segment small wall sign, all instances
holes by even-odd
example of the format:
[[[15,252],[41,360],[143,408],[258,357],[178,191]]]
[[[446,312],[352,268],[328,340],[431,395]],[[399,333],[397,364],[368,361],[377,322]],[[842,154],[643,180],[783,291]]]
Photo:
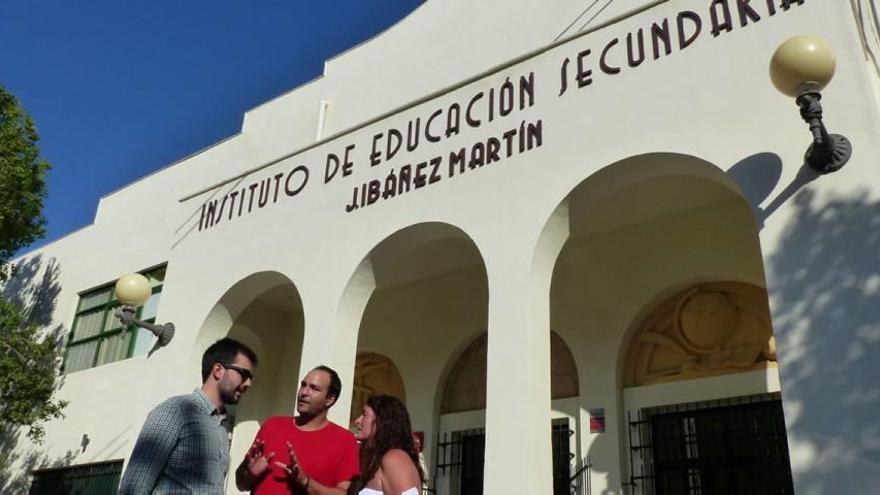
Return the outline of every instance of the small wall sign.
[[[589,410],[590,422],[590,433],[605,433],[605,415],[604,408],[594,408]]]

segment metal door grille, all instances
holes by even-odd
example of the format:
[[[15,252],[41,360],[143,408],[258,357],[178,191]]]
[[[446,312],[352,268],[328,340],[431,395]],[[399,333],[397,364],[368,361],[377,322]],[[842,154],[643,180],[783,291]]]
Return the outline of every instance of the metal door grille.
[[[450,476],[458,479],[459,495],[481,495],[483,487],[483,476],[485,449],[485,429],[479,429],[467,430],[445,433],[438,437],[438,454],[434,479]]]
[[[574,433],[569,426],[569,420],[565,418],[553,420],[551,427],[552,443],[553,494],[554,495],[571,495],[571,460],[575,455],[571,453],[570,444],[570,438]]]
[[[434,479],[450,476],[458,479],[459,495],[483,495],[483,476],[485,449],[485,429],[474,429],[442,434],[438,436],[438,453]],[[571,453],[570,438],[574,433],[570,428],[569,419],[564,418],[553,421],[551,425],[553,476],[553,495],[569,495],[573,493],[584,493],[584,481],[588,475],[588,466],[578,464],[575,477],[571,475],[571,459],[575,456]]]
[[[630,486],[634,493],[663,495],[670,494],[793,494],[785,425],[779,394],[760,395],[715,401],[667,406],[641,410],[636,418],[630,417]]]

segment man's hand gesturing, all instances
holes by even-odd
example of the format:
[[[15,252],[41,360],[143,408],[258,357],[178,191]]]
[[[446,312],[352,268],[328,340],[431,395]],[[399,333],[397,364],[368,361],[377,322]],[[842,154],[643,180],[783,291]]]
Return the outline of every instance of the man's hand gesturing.
[[[271,460],[275,455],[274,451],[265,456],[263,450],[264,443],[261,439],[257,439],[246,454],[245,459],[249,476],[253,479],[256,480],[262,477],[268,470],[270,465]]]
[[[291,460],[289,466],[277,461],[274,464],[284,470],[287,475],[288,483],[292,486],[302,490],[308,491],[311,480],[303,471],[300,466],[296,455],[290,442],[286,442]]]

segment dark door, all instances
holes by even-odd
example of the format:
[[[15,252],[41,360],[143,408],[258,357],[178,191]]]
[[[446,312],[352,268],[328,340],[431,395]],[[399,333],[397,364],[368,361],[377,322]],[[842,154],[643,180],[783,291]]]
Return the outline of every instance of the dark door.
[[[462,457],[461,486],[460,495],[483,495],[483,480],[485,445],[485,434],[482,433],[464,435],[461,440]]]
[[[650,417],[654,470],[654,486],[656,494],[792,494],[793,490],[781,400],[759,402],[654,414]]]
[[[552,451],[553,473],[553,495],[570,495],[571,491],[571,474],[570,463],[572,456],[570,449],[570,437],[573,433],[569,428],[569,423],[567,418],[560,420],[554,420],[552,424]]]

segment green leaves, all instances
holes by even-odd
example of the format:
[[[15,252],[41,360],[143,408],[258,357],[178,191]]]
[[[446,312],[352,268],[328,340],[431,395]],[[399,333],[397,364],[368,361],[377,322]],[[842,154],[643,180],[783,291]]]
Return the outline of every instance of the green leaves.
[[[43,200],[46,196],[46,187],[45,176],[50,167],[48,162],[40,157],[39,149],[36,144],[39,138],[36,128],[31,118],[19,104],[15,97],[0,85],[0,282],[5,281],[9,275],[8,260],[21,248],[26,246],[44,235],[45,219],[42,213]]]
[[[40,338],[39,329],[36,325],[27,324],[19,309],[4,297],[0,297],[0,428],[13,425],[30,426],[28,437],[37,442],[41,440],[45,430],[39,423],[62,416],[62,411],[68,402],[52,398],[56,385],[56,372],[59,360],[57,342],[52,338]]]
[[[41,422],[60,417],[67,402],[52,398],[56,388],[59,348],[55,337],[26,318],[20,308],[7,299],[5,295],[0,295],[0,429],[9,426],[29,426],[28,437],[39,443],[45,433]],[[42,213],[43,201],[46,196],[45,176],[51,165],[41,157],[36,144],[39,138],[33,121],[19,104],[15,97],[0,85],[0,283],[7,282],[14,271],[8,261],[16,252],[44,235],[45,218]]]

